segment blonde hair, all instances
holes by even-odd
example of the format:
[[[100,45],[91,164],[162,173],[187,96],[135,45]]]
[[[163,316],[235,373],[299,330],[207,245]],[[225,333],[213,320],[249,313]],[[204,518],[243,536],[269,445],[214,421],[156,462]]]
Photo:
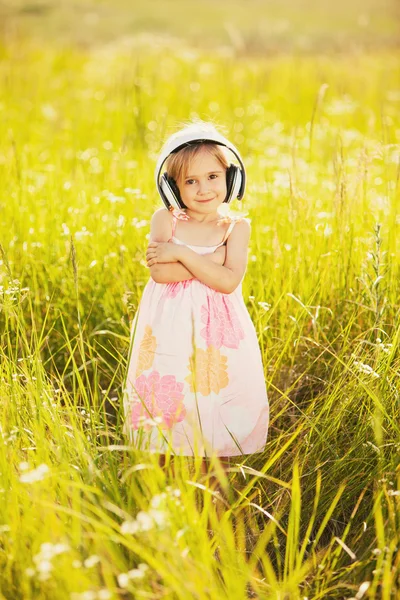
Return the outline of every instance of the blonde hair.
[[[169,155],[165,163],[166,170],[169,177],[173,178],[178,185],[183,180],[189,171],[192,161],[201,151],[205,151],[216,158],[224,169],[228,169],[230,162],[225,147],[210,141],[211,142],[194,142],[175,153]],[[192,132],[203,134],[206,139],[208,133],[214,133],[218,131],[212,123],[203,121],[199,119],[194,119],[190,122],[187,122],[183,128],[171,135],[169,140],[179,136],[183,133]]]

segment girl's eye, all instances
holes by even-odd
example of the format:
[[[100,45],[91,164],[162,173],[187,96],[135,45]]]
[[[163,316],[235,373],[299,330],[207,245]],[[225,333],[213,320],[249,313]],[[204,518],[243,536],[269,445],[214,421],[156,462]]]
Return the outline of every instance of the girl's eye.
[[[191,184],[191,182],[196,181],[193,179],[188,179],[187,181],[186,179],[186,184],[192,185]],[[216,174],[211,174],[210,177],[216,178],[219,176]]]

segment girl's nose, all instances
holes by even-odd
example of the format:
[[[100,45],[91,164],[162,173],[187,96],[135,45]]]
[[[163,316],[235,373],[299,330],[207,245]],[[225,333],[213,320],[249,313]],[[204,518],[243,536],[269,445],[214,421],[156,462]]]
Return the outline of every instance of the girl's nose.
[[[209,182],[207,181],[200,181],[199,184],[199,193],[204,193],[208,191],[209,189]]]

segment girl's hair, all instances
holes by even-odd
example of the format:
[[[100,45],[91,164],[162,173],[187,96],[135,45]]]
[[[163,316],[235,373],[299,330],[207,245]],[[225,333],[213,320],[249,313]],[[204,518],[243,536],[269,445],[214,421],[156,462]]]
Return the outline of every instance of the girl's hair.
[[[204,150],[216,158],[223,168],[227,169],[229,166],[229,162],[223,150],[223,147],[218,144],[207,142],[200,142],[183,148],[179,151],[169,156],[166,162],[166,169],[168,176],[173,178],[178,185],[181,182],[189,171],[192,160],[203,150]]]
[[[212,142],[201,142],[194,143],[183,148],[179,151],[170,155],[167,159],[165,165],[168,176],[174,179],[177,185],[183,180],[189,171],[191,163],[198,153],[204,150],[213,156],[219,161],[223,168],[228,169],[230,162],[225,147]],[[195,132],[204,133],[204,137],[207,137],[207,133],[218,131],[212,122],[206,122],[196,118],[190,122],[186,122],[184,127],[169,137],[170,140],[186,132]]]

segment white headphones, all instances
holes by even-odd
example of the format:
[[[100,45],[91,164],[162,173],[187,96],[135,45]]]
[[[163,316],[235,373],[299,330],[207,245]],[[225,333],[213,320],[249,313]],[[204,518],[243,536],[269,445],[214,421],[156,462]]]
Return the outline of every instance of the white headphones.
[[[160,174],[164,163],[170,154],[175,153],[184,147],[200,143],[212,142],[226,147],[233,152],[241,165],[239,167],[231,163],[227,169],[226,174],[227,195],[224,202],[229,203],[235,198],[241,200],[244,194],[246,178],[245,169],[242,159],[236,147],[217,131],[214,128],[202,127],[196,126],[190,126],[172,135],[167,141],[161,151],[155,170],[155,178],[157,189],[163,202],[167,209],[173,208],[182,209],[186,208],[181,198],[178,186],[174,179],[168,176],[167,172],[164,172],[160,179]]]

